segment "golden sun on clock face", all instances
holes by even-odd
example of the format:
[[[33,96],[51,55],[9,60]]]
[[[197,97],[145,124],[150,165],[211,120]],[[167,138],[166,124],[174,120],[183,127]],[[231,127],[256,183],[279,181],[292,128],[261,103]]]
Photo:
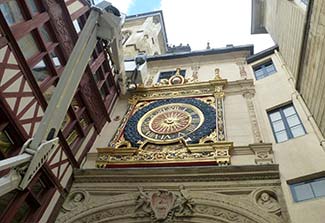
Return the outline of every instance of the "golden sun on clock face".
[[[151,141],[159,141],[163,140],[167,142],[173,141],[181,137],[186,138],[186,136],[198,129],[202,124],[204,120],[204,116],[200,110],[194,106],[190,104],[180,103],[172,103],[163,105],[151,110],[142,117],[138,123],[137,128],[138,132],[145,138]]]

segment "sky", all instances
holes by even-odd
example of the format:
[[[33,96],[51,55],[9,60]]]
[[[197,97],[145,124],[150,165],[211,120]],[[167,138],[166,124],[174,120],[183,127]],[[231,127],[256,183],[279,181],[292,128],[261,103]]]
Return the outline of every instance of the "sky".
[[[162,10],[164,18],[168,42],[169,45],[189,44],[192,50],[201,50],[206,48],[208,41],[211,48],[217,48],[224,47],[228,44],[239,45],[254,44],[255,52],[256,53],[275,45],[268,34],[250,34],[251,16],[251,0],[202,0],[198,1],[190,0],[107,0],[121,11],[127,15],[131,15],[158,10]]]

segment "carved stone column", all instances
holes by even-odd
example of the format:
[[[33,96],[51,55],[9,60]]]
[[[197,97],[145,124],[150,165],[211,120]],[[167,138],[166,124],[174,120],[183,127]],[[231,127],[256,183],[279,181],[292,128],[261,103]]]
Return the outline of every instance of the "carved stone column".
[[[255,143],[258,143],[263,142],[258,124],[258,123],[253,101],[254,93],[255,92],[248,91],[243,93],[243,96],[246,100],[246,102],[248,110],[251,126],[253,132],[254,138]]]
[[[157,72],[158,74],[158,69],[152,69],[145,83],[146,88],[147,87],[151,87],[155,84],[154,81],[154,77],[155,79]]]
[[[237,64],[239,68],[240,76],[241,78],[246,79],[247,77],[247,73],[245,69],[246,62],[242,61],[240,61],[235,64]]]
[[[217,140],[220,141],[225,141],[226,139],[225,125],[224,112],[224,93],[222,87],[223,86],[217,86],[215,89],[214,95],[216,100],[216,113],[217,111],[216,117],[217,121],[216,119],[217,126],[216,128],[217,136]]]
[[[193,70],[192,77],[193,82],[194,81],[198,81],[198,71],[200,68],[201,67],[197,64],[196,64],[192,66],[191,65],[192,72]]]

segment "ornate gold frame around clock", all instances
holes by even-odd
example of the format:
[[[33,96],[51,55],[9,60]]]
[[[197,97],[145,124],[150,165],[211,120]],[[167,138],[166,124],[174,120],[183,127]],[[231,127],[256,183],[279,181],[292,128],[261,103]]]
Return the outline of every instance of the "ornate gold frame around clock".
[[[224,114],[224,89],[227,84],[227,80],[221,79],[218,68],[216,70],[216,75],[214,80],[203,82],[199,82],[175,84],[161,85],[150,87],[139,87],[133,92],[129,98],[129,109],[108,148],[98,148],[98,155],[96,163],[98,168],[122,167],[141,166],[157,166],[180,165],[229,165],[231,151],[234,143],[226,141],[226,136]],[[123,136],[123,131],[128,120],[135,112],[155,100],[165,99],[167,98],[195,98],[213,106],[216,110],[216,129],[209,135],[205,136],[196,144],[187,144],[185,140],[180,139],[166,143],[162,141],[158,142],[147,140],[140,142],[138,147],[132,147],[131,143],[125,140]],[[143,121],[143,116],[139,122]]]

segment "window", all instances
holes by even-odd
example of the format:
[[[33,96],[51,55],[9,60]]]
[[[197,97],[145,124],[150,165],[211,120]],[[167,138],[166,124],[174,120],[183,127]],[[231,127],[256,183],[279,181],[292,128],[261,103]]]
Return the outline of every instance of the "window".
[[[47,22],[46,24],[45,24],[38,29],[40,29],[40,33],[42,37],[44,42],[46,43],[44,44],[47,44],[55,42],[53,39],[53,35],[49,25]]]
[[[320,178],[302,182],[290,185],[290,188],[295,202],[298,202],[306,200],[313,199],[320,197],[324,197],[325,195],[325,177],[321,178]]]
[[[51,77],[51,75],[46,64],[45,64],[44,60],[42,60],[38,63],[31,69],[34,76],[38,84],[41,85],[44,81],[50,77]]]
[[[81,28],[79,24],[78,20],[74,20],[73,23],[75,29],[78,34],[81,30]]]
[[[34,15],[38,13],[39,13],[40,9],[39,11],[39,7],[36,3],[36,0],[27,0],[27,2],[26,2],[30,8],[31,13]]]
[[[269,119],[271,124],[274,135],[277,143],[285,141],[289,139],[297,137],[305,134],[306,133],[304,128],[293,105],[291,104],[268,112]]]
[[[307,6],[308,6],[309,2],[309,0],[301,0],[301,2]]]
[[[5,19],[9,26],[13,25],[20,22],[24,21],[24,19],[19,5],[18,5],[16,0],[11,0],[7,2],[0,4],[0,9]]]
[[[258,80],[266,77],[276,72],[275,66],[274,65],[272,61],[273,60],[269,60],[269,61],[263,63],[259,65],[253,67],[254,72],[256,80]]]
[[[40,52],[40,51],[32,34],[30,33],[26,35],[19,40],[18,39],[18,44],[22,52],[26,59],[29,59],[36,54]]]
[[[161,81],[159,80],[165,79],[169,80],[171,76],[172,77],[174,74],[175,76],[176,71],[167,71],[165,72],[160,72],[158,80],[159,83]],[[180,72],[180,76],[181,74],[184,78],[185,77],[186,71],[187,70],[181,70]]]

